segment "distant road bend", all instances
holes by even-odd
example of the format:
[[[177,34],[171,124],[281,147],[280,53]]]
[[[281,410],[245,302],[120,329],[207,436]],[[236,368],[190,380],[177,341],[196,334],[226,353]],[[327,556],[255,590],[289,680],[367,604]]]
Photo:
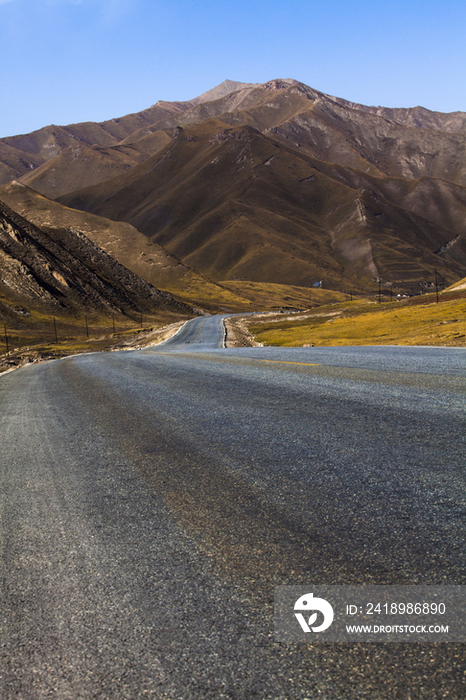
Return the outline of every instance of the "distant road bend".
[[[278,644],[273,640],[273,587],[277,584],[336,583],[465,584],[465,423],[466,349],[401,347],[283,348],[224,349],[222,316],[191,320],[166,343],[139,351],[83,355],[21,368],[0,378],[2,589],[0,697],[48,700],[166,698],[173,699],[302,699],[465,698],[464,648],[457,644]]]
[[[177,333],[162,344],[156,347],[165,349],[178,350],[185,346],[192,346],[188,349],[201,350],[206,350],[224,348],[225,330],[223,320],[227,315],[221,316],[213,316],[199,317],[186,322]]]

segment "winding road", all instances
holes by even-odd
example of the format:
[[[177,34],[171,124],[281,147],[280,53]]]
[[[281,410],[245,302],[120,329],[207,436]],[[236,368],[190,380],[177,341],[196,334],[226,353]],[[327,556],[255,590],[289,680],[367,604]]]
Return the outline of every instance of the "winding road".
[[[463,644],[283,644],[273,638],[273,591],[278,584],[466,584],[465,424],[466,348],[369,347],[223,349],[223,316],[190,320],[170,341],[143,350],[82,355],[25,367],[0,377],[0,507],[2,588],[0,698],[32,700],[86,699],[133,700],[138,698],[267,700],[422,698],[465,698]]]

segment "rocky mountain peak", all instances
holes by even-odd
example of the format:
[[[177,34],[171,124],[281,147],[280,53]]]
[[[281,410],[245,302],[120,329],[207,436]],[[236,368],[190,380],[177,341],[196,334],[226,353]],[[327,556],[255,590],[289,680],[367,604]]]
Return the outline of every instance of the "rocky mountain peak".
[[[261,84],[253,83],[245,83],[233,81],[227,79],[220,84],[190,101],[192,104],[196,105],[205,102],[213,101],[221,98],[229,94],[243,89],[259,87]]]

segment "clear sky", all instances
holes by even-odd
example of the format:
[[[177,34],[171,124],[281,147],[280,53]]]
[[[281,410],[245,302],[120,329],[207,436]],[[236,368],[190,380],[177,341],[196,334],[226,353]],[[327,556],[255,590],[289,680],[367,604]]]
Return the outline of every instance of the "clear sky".
[[[436,111],[466,111],[466,0],[167,0],[0,0],[0,137],[29,132],[52,123],[62,125],[83,121],[100,121],[143,110],[159,100],[189,100],[227,79],[259,83],[275,78],[293,78],[323,92],[360,103],[397,107],[423,106]]]

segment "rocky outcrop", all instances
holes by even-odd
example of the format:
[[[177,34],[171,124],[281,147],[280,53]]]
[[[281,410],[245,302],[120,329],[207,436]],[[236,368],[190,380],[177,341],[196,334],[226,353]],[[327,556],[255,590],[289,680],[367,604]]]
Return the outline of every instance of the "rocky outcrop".
[[[158,290],[124,267],[92,242],[86,235],[78,230],[55,230],[53,235],[35,226],[9,208],[6,204],[0,201],[0,286],[7,297],[9,291],[17,298],[51,307],[99,310],[153,312],[159,309],[169,309],[180,313],[193,314],[193,309],[175,299],[172,295]]]

